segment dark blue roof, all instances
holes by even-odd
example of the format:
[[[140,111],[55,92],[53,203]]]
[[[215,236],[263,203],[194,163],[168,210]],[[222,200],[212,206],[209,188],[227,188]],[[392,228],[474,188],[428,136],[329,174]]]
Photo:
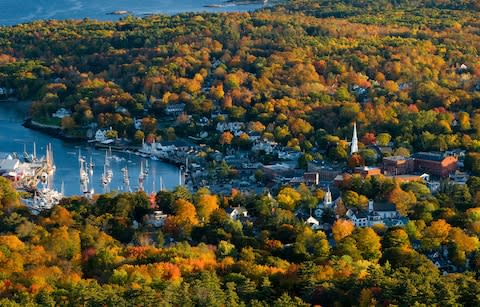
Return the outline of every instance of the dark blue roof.
[[[445,159],[445,154],[441,152],[417,152],[419,153],[414,153],[412,156],[413,158],[421,160],[426,160],[439,162]]]

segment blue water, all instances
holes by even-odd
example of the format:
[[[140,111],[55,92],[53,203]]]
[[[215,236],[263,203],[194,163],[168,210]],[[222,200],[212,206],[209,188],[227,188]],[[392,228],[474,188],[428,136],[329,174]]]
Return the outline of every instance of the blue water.
[[[105,151],[97,150],[90,146],[86,145],[67,143],[61,140],[53,138],[43,133],[28,129],[22,126],[23,121],[29,110],[30,102],[0,102],[0,153],[10,153],[15,152],[22,155],[25,143],[28,151],[32,152],[34,141],[37,145],[37,156],[44,156],[48,142],[52,144],[54,152],[54,160],[56,167],[53,185],[59,191],[63,181],[66,195],[81,195],[80,187],[78,153],[79,149],[88,162],[92,156],[95,166],[92,183],[96,193],[102,193],[101,177],[103,170]],[[112,152],[114,156],[118,156],[120,161],[111,161],[114,176],[111,185],[111,190],[122,190],[123,183],[122,168],[127,166],[129,171],[130,185],[133,191],[137,189],[141,161],[146,165],[146,160],[136,155]],[[177,167],[157,161],[148,160],[149,168],[149,174],[145,181],[145,191],[150,192],[154,189],[159,191],[160,185],[160,177],[162,177],[164,187],[171,189],[179,184],[179,172]]]
[[[138,16],[155,13],[164,14],[173,14],[183,12],[215,12],[244,11],[253,10],[261,7],[261,4],[243,5],[230,5],[219,8],[208,8],[204,5],[222,4],[224,0],[182,0],[178,1],[168,0],[0,0],[0,25],[10,25],[27,22],[40,19],[80,19],[87,18],[102,20],[113,20],[121,17],[114,15],[108,15],[111,11],[124,10],[129,11]]]

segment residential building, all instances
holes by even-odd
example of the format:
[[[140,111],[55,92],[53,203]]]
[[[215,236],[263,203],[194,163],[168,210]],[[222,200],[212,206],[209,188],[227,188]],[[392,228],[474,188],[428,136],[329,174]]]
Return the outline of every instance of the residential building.
[[[0,175],[3,175],[8,174],[14,172],[19,168],[20,164],[20,160],[18,159],[14,159],[10,156],[5,159],[0,160]]]
[[[158,228],[162,227],[165,223],[166,219],[167,219],[168,215],[163,213],[163,211],[154,211],[153,214],[147,215],[144,218],[144,222],[148,225]]]
[[[63,119],[64,117],[71,116],[72,112],[64,108],[61,108],[56,111],[56,112],[52,114],[52,117],[59,118],[59,119]]]
[[[230,208],[226,209],[226,212],[232,220],[238,220],[242,218],[248,218],[248,212],[246,208],[242,207],[233,207],[235,208]]]
[[[308,226],[312,228],[312,230],[317,230],[321,229],[321,228],[320,224],[318,220],[311,216],[305,221],[305,222]]]
[[[165,113],[168,115],[177,116],[183,113],[186,105],[183,103],[178,103],[176,104],[168,104],[165,109]]]
[[[368,206],[368,210],[363,210],[355,208],[351,208],[347,210],[346,216],[354,223],[356,227],[371,227],[377,225],[383,225],[389,227],[405,225],[407,220],[398,213],[394,204],[385,202],[375,202],[370,199]]]

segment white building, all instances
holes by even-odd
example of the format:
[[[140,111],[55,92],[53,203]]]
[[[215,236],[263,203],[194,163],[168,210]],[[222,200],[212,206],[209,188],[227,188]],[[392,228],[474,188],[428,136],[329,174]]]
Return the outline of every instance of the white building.
[[[99,142],[103,142],[107,140],[106,133],[106,131],[104,130],[99,129],[99,131],[98,129],[95,135],[95,141]]]
[[[368,206],[368,210],[362,210],[350,208],[345,215],[355,224],[356,227],[371,227],[375,225],[396,226],[405,225],[405,218],[401,217],[396,209],[395,205],[391,203],[379,202],[375,202],[370,199]]]
[[[276,152],[277,150],[277,143],[275,142],[270,141],[266,140],[258,140],[256,141],[255,141],[252,147],[252,151],[254,152],[258,152],[263,151],[268,154],[272,154]]]
[[[184,112],[185,108],[186,105],[183,103],[180,103],[176,104],[169,104],[165,109],[166,114],[169,115],[177,116]]]
[[[320,224],[318,220],[311,216],[306,220],[305,224],[309,225],[313,230],[317,230],[321,229],[321,228]]]
[[[331,192],[329,187],[328,187],[324,197],[323,201],[318,204],[316,210],[315,208],[314,214],[317,218],[321,218],[323,214],[324,210],[329,209],[334,209],[335,204],[334,203],[333,201]]]
[[[72,114],[72,112],[64,108],[61,108],[56,111],[56,112],[52,114],[52,118],[53,117],[57,118],[62,119],[68,116],[71,116]]]
[[[240,122],[218,122],[216,128],[216,129],[218,132],[222,132],[229,131],[234,133],[235,134],[239,133],[243,128],[244,126],[244,124]]]
[[[163,213],[163,211],[154,211],[154,213],[149,215],[145,216],[144,221],[146,224],[154,227],[158,228],[162,227],[165,223],[166,219],[167,219],[168,215]]]
[[[248,216],[248,212],[246,208],[242,207],[237,207],[233,208],[228,208],[226,211],[230,218],[235,221],[240,219],[241,218],[247,218]]]

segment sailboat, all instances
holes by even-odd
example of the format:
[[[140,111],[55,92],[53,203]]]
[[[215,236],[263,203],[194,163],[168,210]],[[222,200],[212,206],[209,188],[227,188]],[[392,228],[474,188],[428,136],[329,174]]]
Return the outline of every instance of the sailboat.
[[[94,166],[95,166],[93,162],[93,158],[91,156],[90,158],[89,171],[90,177],[93,177],[94,171]]]
[[[149,170],[148,161],[147,159],[145,162],[146,163],[145,167],[144,174],[147,175],[149,174]]]
[[[145,174],[144,170],[143,161],[141,163],[139,177],[138,179],[139,183],[139,191],[144,191],[144,184]]]
[[[127,166],[123,167],[125,168],[122,168],[123,175],[123,179],[124,189],[126,192],[130,192],[130,184],[128,170]]]

